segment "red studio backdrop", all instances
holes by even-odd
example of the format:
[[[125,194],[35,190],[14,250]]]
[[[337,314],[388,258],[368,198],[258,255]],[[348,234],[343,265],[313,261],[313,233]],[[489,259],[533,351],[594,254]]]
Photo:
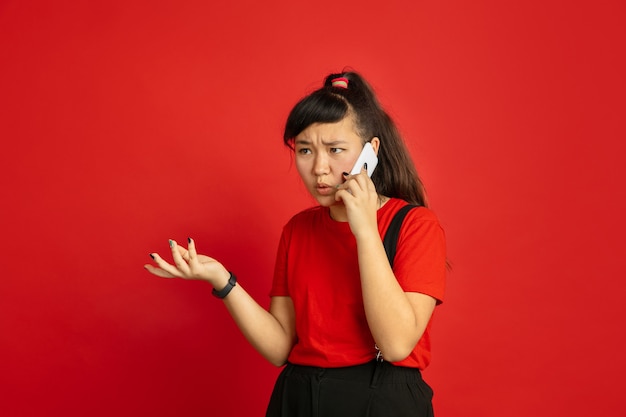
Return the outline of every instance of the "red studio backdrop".
[[[266,305],[280,229],[290,216],[313,203],[299,182],[290,152],[281,145],[281,129],[291,105],[320,84],[327,73],[351,67],[366,75],[399,125],[429,192],[430,204],[446,229],[451,264],[446,301],[435,312],[433,364],[423,373],[434,389],[437,417],[624,416],[625,235],[624,113],[624,7],[621,1],[574,2],[534,1],[284,1],[76,1],[0,0],[0,151],[2,203],[0,207],[0,416],[262,416],[278,370],[263,360],[245,341],[206,283],[153,278],[142,267],[152,250],[167,255],[167,240],[194,237],[201,251],[221,260],[260,303]]]

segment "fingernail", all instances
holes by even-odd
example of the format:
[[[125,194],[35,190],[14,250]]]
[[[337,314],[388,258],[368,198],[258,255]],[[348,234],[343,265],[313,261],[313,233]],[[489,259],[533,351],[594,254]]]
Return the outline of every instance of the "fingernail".
[[[363,165],[366,170],[367,170],[367,163],[363,163],[365,164]]]
[[[173,248],[174,246],[174,241],[171,239],[169,239],[169,244],[170,248]]]
[[[150,253],[149,255],[154,261],[155,259],[155,258],[154,254]]]
[[[191,242],[193,240],[189,237],[187,238],[189,245]]]
[[[344,175],[342,176],[349,176],[349,173],[345,172],[341,173]]]

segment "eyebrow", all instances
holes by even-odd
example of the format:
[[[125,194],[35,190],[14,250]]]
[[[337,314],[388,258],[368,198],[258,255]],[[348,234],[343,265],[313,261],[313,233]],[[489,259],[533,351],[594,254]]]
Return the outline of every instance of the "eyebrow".
[[[343,140],[336,140],[327,142],[322,140],[322,144],[326,146],[336,146],[338,145],[347,143],[347,141]],[[300,145],[310,145],[312,142],[308,140],[304,139],[299,139],[295,141],[295,144]]]

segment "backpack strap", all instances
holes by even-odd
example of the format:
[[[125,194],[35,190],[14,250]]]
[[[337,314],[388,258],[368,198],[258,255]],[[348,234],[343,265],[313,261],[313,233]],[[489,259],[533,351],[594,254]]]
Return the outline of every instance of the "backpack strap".
[[[407,204],[396,213],[390,223],[383,240],[383,244],[391,267],[393,268],[394,259],[396,254],[397,243],[401,227],[404,219],[410,210],[419,206],[415,205]]]

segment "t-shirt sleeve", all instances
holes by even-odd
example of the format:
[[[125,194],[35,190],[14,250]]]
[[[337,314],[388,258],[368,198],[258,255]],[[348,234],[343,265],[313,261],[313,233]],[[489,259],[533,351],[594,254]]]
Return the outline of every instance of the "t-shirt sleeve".
[[[402,288],[407,292],[417,292],[429,295],[436,299],[438,304],[443,301],[445,289],[446,267],[446,253],[445,234],[437,218],[427,209],[413,209],[405,219],[399,235],[396,256],[394,262],[394,273]]]
[[[279,243],[277,252],[272,286],[270,293],[270,297],[277,296],[289,296],[287,277],[287,251],[288,247],[287,238],[287,225],[283,230]]]

